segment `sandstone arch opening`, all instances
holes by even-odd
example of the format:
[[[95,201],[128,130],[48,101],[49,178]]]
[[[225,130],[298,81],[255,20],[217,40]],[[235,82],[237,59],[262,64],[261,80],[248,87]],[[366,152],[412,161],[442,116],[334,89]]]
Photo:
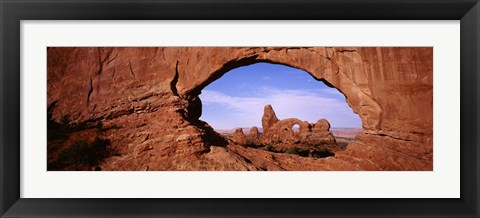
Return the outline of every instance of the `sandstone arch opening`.
[[[294,133],[298,133],[299,131],[300,126],[297,124],[296,124],[292,127],[292,130]]]
[[[258,134],[261,139],[265,134],[265,127],[261,121],[267,112],[263,110],[266,105],[271,105],[273,113],[278,114],[279,119],[288,119],[279,121],[278,128],[282,136],[273,136],[269,140],[263,139],[262,143],[276,143],[283,140],[287,143],[301,144],[315,125],[321,119],[326,119],[328,128],[324,129],[327,133],[330,127],[337,132],[353,132],[358,133],[362,132],[362,122],[358,115],[354,113],[347,103],[344,94],[320,80],[316,79],[308,73],[300,69],[284,65],[264,62],[260,62],[236,68],[226,72],[203,89],[199,97],[202,103],[202,113],[200,120],[207,122],[214,130],[237,143],[250,143],[255,140],[252,136]],[[335,138],[330,138],[325,132],[324,139],[311,140],[313,144],[330,144],[336,142]],[[350,134],[350,138],[343,138],[338,140],[344,149],[348,141],[355,139],[355,134]]]

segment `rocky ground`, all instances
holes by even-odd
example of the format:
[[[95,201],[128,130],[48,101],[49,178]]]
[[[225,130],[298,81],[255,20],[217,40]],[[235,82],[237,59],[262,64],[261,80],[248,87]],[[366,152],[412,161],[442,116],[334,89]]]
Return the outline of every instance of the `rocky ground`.
[[[226,146],[211,146],[207,153],[197,155],[207,163],[216,159],[227,163],[220,164],[216,166],[201,166],[202,161],[197,162],[197,170],[241,170],[258,171],[269,170],[267,171],[288,170],[302,171],[309,170],[331,170],[323,159],[328,159],[336,154],[330,149],[319,147],[314,147],[302,144],[293,144],[281,143],[269,145],[259,144],[240,145],[230,141]],[[75,164],[65,167],[52,165],[59,153],[66,150],[70,146],[76,142],[81,141],[85,141],[92,144],[96,138],[107,138],[112,134],[118,134],[122,130],[107,127],[101,130],[93,128],[67,134],[65,140],[53,140],[48,145],[48,150],[49,170],[119,170],[114,162],[129,158],[129,149],[122,146],[115,146],[111,148],[114,152],[109,156],[90,167],[88,164]],[[344,150],[350,142],[359,142],[354,138],[335,137],[339,142],[339,148],[335,151]],[[152,147],[145,146],[138,158],[145,158],[144,152],[149,159],[163,154],[155,154]],[[165,168],[157,170],[169,170],[168,165],[172,163],[169,161],[164,164]],[[143,168],[139,166],[138,170],[156,170],[147,166]],[[231,133],[223,133],[226,139],[231,138]],[[351,130],[354,132],[359,130]]]
[[[186,134],[178,136],[174,134],[158,137],[157,132],[149,130],[148,125],[140,124],[156,117],[144,117],[140,116],[131,123],[121,122],[126,125],[135,127],[138,131],[129,135],[128,129],[112,123],[79,124],[73,125],[67,117],[62,118],[61,122],[49,121],[48,170],[155,170],[230,170],[264,171],[293,170],[297,171],[314,170],[333,170],[325,160],[335,156],[337,152],[343,151],[353,142],[362,144],[356,139],[357,134],[363,133],[363,129],[336,129],[332,130],[335,134],[330,133],[328,121],[322,119],[315,124],[299,121],[291,118],[283,120],[277,118],[271,106],[267,105],[265,108],[263,121],[265,128],[252,127],[246,136],[241,128],[233,130],[219,130],[220,134],[213,131],[209,134],[217,134],[217,144],[204,145],[202,138],[195,134]],[[294,129],[290,127],[299,122],[302,126],[307,128]],[[183,128],[193,128],[186,123]],[[311,131],[317,126],[318,132]],[[288,124],[288,132],[283,128]],[[265,129],[269,130],[267,134],[263,134]]]

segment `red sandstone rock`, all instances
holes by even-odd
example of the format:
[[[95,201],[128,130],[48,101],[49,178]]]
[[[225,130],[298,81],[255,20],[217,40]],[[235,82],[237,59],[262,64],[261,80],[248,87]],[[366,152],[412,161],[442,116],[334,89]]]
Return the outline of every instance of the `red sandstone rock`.
[[[101,119],[106,126],[118,126],[102,133],[123,155],[106,159],[100,168],[107,170],[255,170],[257,162],[248,163],[238,156],[248,157],[253,160],[263,155],[260,150],[250,149],[234,151],[227,148],[212,150],[212,146],[225,146],[226,142],[205,123],[197,120],[201,113],[201,102],[198,97],[202,89],[231,69],[261,61],[283,64],[304,70],[315,78],[335,87],[346,96],[347,104],[360,116],[365,133],[359,137],[359,142],[349,144],[347,150],[337,152],[335,156],[311,162],[301,158],[292,162],[289,156],[275,155],[277,168],[269,164],[271,170],[432,170],[433,100],[433,49],[429,47],[364,47],[344,48],[340,47],[326,48],[321,47],[299,48],[198,47],[128,48],[48,48],[47,67],[47,105],[55,105],[52,111],[53,118],[57,121],[68,114],[73,123],[95,124]],[[261,121],[264,130],[278,122],[274,113],[270,113],[269,117]],[[315,128],[323,129],[325,125],[317,123],[310,128],[313,134]],[[297,167],[288,163],[298,163]]]
[[[262,137],[262,142],[269,144],[277,144],[281,143],[294,144],[300,144],[320,146],[331,148],[335,148],[337,145],[333,136],[329,131],[330,125],[326,119],[320,119],[315,124],[311,124],[306,121],[302,121],[295,118],[291,118],[280,120],[276,116],[272,119],[276,121],[271,125],[265,125],[264,130],[263,128],[264,133]],[[275,115],[274,109],[270,104],[265,107],[263,118],[262,121],[269,121],[273,120],[267,118],[273,117],[271,114]],[[296,125],[300,126],[298,132],[293,131],[293,127]]]
[[[254,127],[252,127],[249,131],[248,139],[255,143],[258,143],[260,138],[260,134],[258,129],[255,125]]]
[[[247,137],[244,133],[242,128],[237,128],[230,139],[235,143],[238,144],[242,145],[246,143],[247,139]]]
[[[262,122],[263,134],[267,134],[271,126],[272,126],[279,121],[271,105],[266,105],[264,108],[264,113],[262,118]]]
[[[330,123],[325,119],[319,119],[313,126],[311,130],[311,135],[309,135],[308,140],[311,144],[318,145],[325,145],[330,148],[332,148],[336,147],[336,144],[335,139],[329,130],[330,130]]]

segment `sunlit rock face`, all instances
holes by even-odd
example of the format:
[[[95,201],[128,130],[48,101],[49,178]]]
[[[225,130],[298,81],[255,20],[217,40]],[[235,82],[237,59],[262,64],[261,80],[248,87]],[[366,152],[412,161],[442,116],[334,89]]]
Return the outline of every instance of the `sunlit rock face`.
[[[256,163],[269,163],[270,170],[432,170],[433,82],[433,48],[356,47],[348,48],[337,47],[289,48],[195,47],[137,48],[83,48],[48,48],[47,105],[53,105],[52,116],[57,121],[67,114],[74,123],[94,123],[101,120],[107,129],[112,126],[103,136],[109,139],[121,151],[122,155],[109,158],[102,163],[102,169],[111,170],[248,170],[263,169]],[[205,122],[199,120],[202,106],[198,96],[203,88],[233,68],[257,62],[266,62],[283,64],[304,70],[316,78],[336,88],[345,95],[348,105],[360,116],[365,134],[358,135],[359,141],[349,144],[347,149],[337,153],[332,157],[310,161],[296,157],[296,166],[280,155],[274,164],[260,158],[263,153],[250,157],[253,161],[246,161],[244,157],[261,152],[232,147]]]

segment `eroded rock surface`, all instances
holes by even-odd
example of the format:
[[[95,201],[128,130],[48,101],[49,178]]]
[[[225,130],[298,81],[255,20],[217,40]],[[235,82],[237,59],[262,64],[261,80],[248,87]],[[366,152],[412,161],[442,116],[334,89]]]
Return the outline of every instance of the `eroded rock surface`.
[[[121,151],[121,155],[106,159],[100,168],[107,170],[263,170],[256,164],[265,163],[270,170],[432,170],[433,98],[433,48],[381,47],[299,47],[293,48],[271,47],[231,47],[95,48],[84,47],[78,48],[48,48],[47,105],[56,105],[52,110],[52,118],[57,121],[67,116],[75,123],[94,124],[102,120],[106,130],[101,134]],[[201,114],[201,102],[198,96],[203,88],[233,68],[263,61],[283,64],[304,70],[316,78],[336,88],[345,95],[348,105],[360,116],[365,134],[359,135],[359,141],[348,145],[346,150],[337,152],[334,157],[315,160],[315,164],[299,157],[294,161],[287,161],[288,155],[274,154],[274,161],[268,162],[268,152],[243,148],[232,147],[205,122],[198,120]],[[272,112],[266,122],[262,121],[263,128],[270,127],[281,121]],[[323,121],[311,126],[311,133],[325,129]]]

